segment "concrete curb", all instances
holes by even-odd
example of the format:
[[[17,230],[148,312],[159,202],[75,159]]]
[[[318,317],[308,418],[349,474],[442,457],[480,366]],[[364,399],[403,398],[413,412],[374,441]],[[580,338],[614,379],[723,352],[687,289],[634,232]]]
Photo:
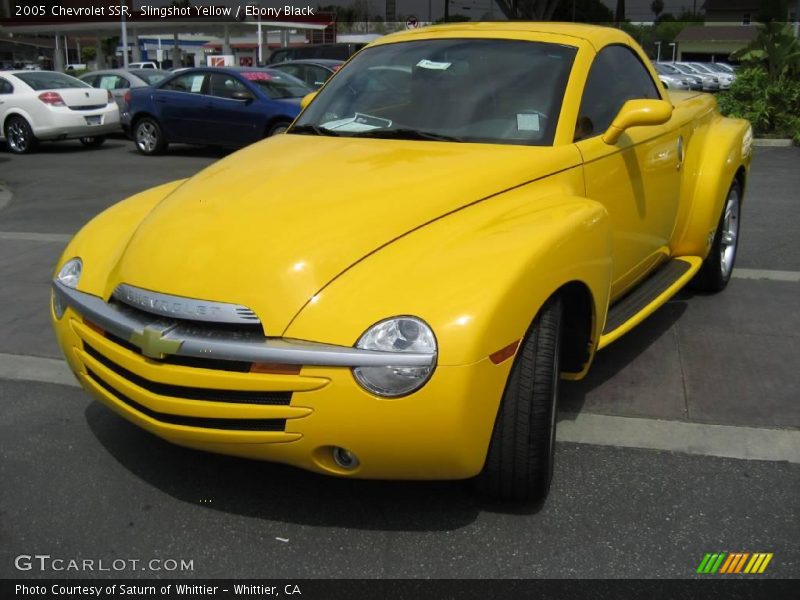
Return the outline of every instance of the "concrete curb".
[[[753,146],[764,147],[790,147],[793,145],[793,141],[791,139],[781,138],[755,138],[753,141]]]

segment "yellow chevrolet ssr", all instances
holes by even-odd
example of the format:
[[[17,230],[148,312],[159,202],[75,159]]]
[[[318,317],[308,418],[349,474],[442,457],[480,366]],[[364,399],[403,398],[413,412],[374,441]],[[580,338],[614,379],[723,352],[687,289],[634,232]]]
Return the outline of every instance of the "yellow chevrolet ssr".
[[[559,379],[583,378],[596,352],[629,331],[686,285],[710,292],[724,289],[734,266],[742,198],[751,156],[751,126],[745,121],[721,117],[710,94],[666,93],[644,52],[622,31],[596,26],[511,22],[446,25],[385,36],[358,53],[312,98],[287,132],[232,154],[191,177],[142,192],[102,212],[75,236],[58,262],[52,285],[52,321],[66,359],[83,386],[97,399],[136,425],[181,446],[283,463],[340,477],[401,479],[474,479],[479,490],[508,499],[541,499],[547,494],[552,476]]]

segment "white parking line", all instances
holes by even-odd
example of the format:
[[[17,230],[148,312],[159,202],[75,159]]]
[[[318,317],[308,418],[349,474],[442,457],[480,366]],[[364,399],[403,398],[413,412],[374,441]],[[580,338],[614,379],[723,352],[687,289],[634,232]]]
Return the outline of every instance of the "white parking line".
[[[735,268],[732,274],[733,278],[746,279],[765,279],[774,281],[795,282],[800,282],[800,272],[794,271],[770,270]]]
[[[800,431],[795,430],[746,427],[600,415],[588,413],[561,414],[557,429],[557,441],[600,445],[650,449],[751,460],[784,461],[800,464]]]
[[[800,464],[800,431],[692,423],[641,418],[610,416],[586,413],[560,415],[557,431],[557,441],[634,448],[638,448],[751,460],[782,461]],[[79,385],[63,360],[0,353],[0,379],[38,382],[72,386]]]
[[[0,353],[0,379],[23,381],[29,381],[74,386],[79,385],[64,360],[58,359]]]
[[[0,231],[0,240],[5,241],[29,241],[51,243],[68,243],[74,236],[74,234],[41,233],[31,232],[4,232]]]

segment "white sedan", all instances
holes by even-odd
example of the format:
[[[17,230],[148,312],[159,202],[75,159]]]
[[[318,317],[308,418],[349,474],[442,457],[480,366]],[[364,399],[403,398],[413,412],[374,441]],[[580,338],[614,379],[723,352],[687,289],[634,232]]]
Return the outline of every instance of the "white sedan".
[[[0,71],[0,139],[5,139],[11,152],[21,154],[30,152],[40,140],[61,140],[78,138],[86,146],[97,146],[103,143],[106,134],[118,131],[120,127],[118,107],[108,90],[96,89],[73,77],[53,71]]]

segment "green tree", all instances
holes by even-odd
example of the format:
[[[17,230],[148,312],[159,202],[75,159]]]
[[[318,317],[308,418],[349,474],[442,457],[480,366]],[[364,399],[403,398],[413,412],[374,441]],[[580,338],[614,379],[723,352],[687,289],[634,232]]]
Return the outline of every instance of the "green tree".
[[[506,17],[510,20],[551,20],[553,15],[561,0],[496,0],[497,5]]]
[[[570,21],[590,23],[610,23],[614,21],[614,16],[610,9],[599,0],[566,0],[558,5],[552,16],[552,20],[559,21]]]
[[[664,4],[663,0],[653,0],[650,5],[651,10],[655,16],[655,21],[658,21],[660,16],[664,9]]]
[[[773,82],[800,74],[800,40],[794,35],[794,31],[790,25],[776,21],[763,23],[756,39],[746,47],[734,53],[732,57],[749,66],[765,68],[769,81]]]

